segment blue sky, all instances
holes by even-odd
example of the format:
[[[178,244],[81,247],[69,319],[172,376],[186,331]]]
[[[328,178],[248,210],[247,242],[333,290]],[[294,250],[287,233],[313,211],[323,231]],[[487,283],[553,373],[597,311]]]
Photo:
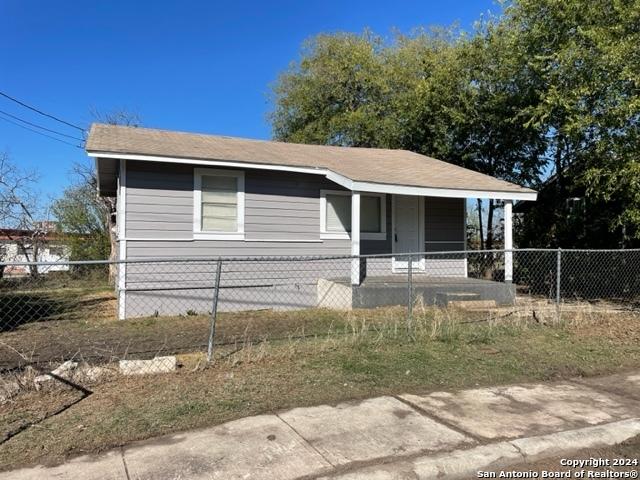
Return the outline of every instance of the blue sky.
[[[406,1],[359,0],[289,1],[189,1],[111,0],[107,2],[0,0],[0,91],[84,128],[91,122],[91,108],[103,111],[124,108],[140,113],[144,126],[268,139],[271,132],[266,116],[270,109],[268,97],[269,86],[298,54],[303,40],[320,32],[349,31],[360,32],[367,27],[382,35],[390,35],[394,28],[407,32],[416,26],[447,25],[456,22],[467,29],[487,10],[498,11],[499,7],[490,0]],[[86,158],[82,150],[39,136],[0,119],[0,151],[6,150],[21,167],[37,169],[41,173],[40,188],[44,195],[55,196],[68,184],[71,165]],[[73,136],[78,132],[36,114],[0,97],[0,110]]]

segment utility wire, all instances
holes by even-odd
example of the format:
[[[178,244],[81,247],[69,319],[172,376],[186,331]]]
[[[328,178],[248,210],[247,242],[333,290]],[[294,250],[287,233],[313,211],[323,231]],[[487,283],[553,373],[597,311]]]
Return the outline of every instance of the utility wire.
[[[16,99],[1,91],[0,90],[0,95],[22,106],[38,113],[42,115],[50,118],[62,123],[79,130],[85,133],[85,129],[66,121],[52,115],[44,112],[38,109],[20,101]]]
[[[32,132],[49,138],[66,144],[74,147],[82,149],[81,145],[74,144],[53,136],[44,133],[26,126],[16,122],[8,118],[6,118],[0,115],[0,119],[17,126],[23,128]]]
[[[0,110],[0,113],[12,118],[21,122],[43,130],[62,136],[72,139],[80,141],[84,141],[84,139],[65,134],[42,126],[28,121],[21,118],[10,113]]]

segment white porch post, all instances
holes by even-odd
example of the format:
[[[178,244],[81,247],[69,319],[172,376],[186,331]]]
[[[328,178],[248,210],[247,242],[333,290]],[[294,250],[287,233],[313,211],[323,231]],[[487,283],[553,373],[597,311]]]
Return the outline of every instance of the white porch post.
[[[504,200],[504,237],[505,259],[505,282],[511,282],[513,278],[513,252],[510,251],[513,249],[513,234],[512,211],[513,200]]]
[[[351,214],[351,253],[354,257],[360,255],[360,200],[361,196],[359,191],[352,191]],[[355,257],[352,261],[351,283],[354,285],[360,285],[360,259]]]
[[[127,257],[127,245],[125,225],[126,225],[127,179],[127,161],[121,158],[120,163],[120,172],[118,178],[118,184],[119,188],[116,206],[117,210],[116,221],[117,236],[119,249],[118,260],[125,260]],[[117,263],[117,272],[118,278],[117,282],[118,302],[118,319],[122,320],[126,319],[126,275],[127,263]]]

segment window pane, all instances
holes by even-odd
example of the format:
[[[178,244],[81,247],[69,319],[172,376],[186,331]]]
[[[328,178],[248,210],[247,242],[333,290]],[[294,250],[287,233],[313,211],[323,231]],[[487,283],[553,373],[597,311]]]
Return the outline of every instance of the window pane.
[[[351,196],[339,195],[326,194],[326,201],[327,206],[326,217],[326,227],[327,231],[351,232]]]
[[[224,191],[235,192],[237,191],[237,177],[225,176],[206,176],[206,175],[202,177],[202,190]]]
[[[209,202],[236,203],[237,199],[237,177],[226,177],[202,176],[202,202]]]
[[[376,233],[381,232],[381,197],[375,196],[361,196],[361,232]]]
[[[210,203],[202,204],[202,230],[207,231],[233,232],[237,231],[237,207],[234,205],[229,205]]]
[[[208,191],[202,190],[202,201],[208,203],[210,202],[215,203],[220,202],[218,203],[236,204],[237,200],[237,192],[217,191]]]
[[[237,193],[238,181],[237,177],[225,176],[202,176],[202,193],[201,228],[203,231],[226,232],[236,232],[238,227],[237,220]]]

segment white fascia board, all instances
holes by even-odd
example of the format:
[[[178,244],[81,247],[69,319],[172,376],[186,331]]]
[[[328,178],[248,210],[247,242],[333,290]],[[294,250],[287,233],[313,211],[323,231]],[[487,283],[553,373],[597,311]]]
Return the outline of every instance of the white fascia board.
[[[505,199],[535,201],[537,197],[537,192],[516,192],[455,189],[424,187],[420,187],[362,182],[356,181],[352,183],[352,190],[367,192],[422,196],[456,198],[468,198]]]
[[[300,167],[283,165],[215,160],[207,160],[147,155],[113,153],[109,152],[88,151],[87,154],[92,157],[107,158],[117,158],[131,160],[186,164],[238,168],[243,168],[293,172],[322,175],[331,181],[349,190],[354,191],[407,195],[458,198],[506,199],[528,201],[535,201],[537,197],[537,192],[519,192],[497,191],[465,189],[454,189],[398,185],[356,181],[328,169],[317,167]]]
[[[271,164],[239,162],[220,160],[207,160],[172,157],[130,154],[125,154],[98,152],[87,152],[88,156],[99,158],[118,158],[130,160],[147,161],[178,164],[182,164],[201,165],[211,167],[243,168],[258,169],[277,171],[286,171],[313,174],[326,175],[327,170],[322,168],[308,167],[301,167]]]
[[[354,190],[353,185],[354,185],[354,181],[344,176],[330,170],[325,170],[326,174],[325,175],[327,179],[345,188],[345,189],[353,191]]]

